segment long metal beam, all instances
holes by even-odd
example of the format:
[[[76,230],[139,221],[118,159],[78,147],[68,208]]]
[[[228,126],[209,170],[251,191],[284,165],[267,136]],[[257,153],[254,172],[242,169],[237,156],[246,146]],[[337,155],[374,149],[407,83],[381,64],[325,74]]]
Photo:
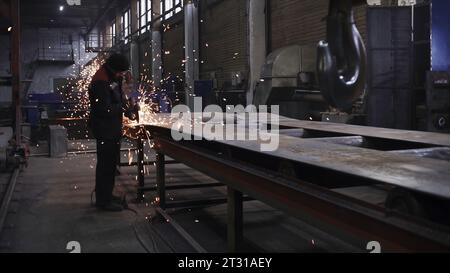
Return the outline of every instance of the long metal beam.
[[[332,133],[361,136],[389,140],[393,140],[420,144],[450,147],[450,138],[448,134],[437,133],[416,131],[400,130],[395,129],[381,128],[362,126],[324,122],[304,121],[280,116],[280,126],[287,128],[299,128],[307,130]]]
[[[156,208],[156,212],[160,215],[165,218],[168,223],[184,238],[198,253],[206,253],[207,251],[191,236],[187,233],[185,229],[184,229],[168,214],[161,208]]]
[[[450,162],[436,159],[391,153],[384,151],[323,142],[318,139],[308,139],[279,135],[279,147],[274,151],[261,151],[262,140],[252,141],[240,140],[215,140],[216,144],[223,145],[230,149],[239,150],[242,156],[253,154],[259,158],[272,159],[279,161],[288,161],[303,168],[312,167],[332,174],[339,177],[342,181],[335,180],[336,188],[342,185],[349,176],[363,182],[371,184],[381,183],[399,187],[450,200]],[[403,141],[411,141],[417,138],[422,143],[427,143],[427,136],[431,136],[436,141],[445,141],[448,135],[422,132],[414,132],[398,130],[393,130],[369,127],[336,124],[312,123],[293,120],[312,130],[319,130],[325,132],[345,132],[346,125],[348,128],[348,135],[352,135],[351,131],[355,129],[361,135],[368,135],[385,140],[388,144],[393,141],[390,137],[400,140],[403,131]],[[150,132],[165,132],[170,135],[170,131],[176,120],[169,120],[161,123],[145,125]],[[237,132],[235,139],[242,139],[244,132]],[[314,174],[315,178],[320,178],[321,173]],[[193,126],[206,126],[201,123]],[[280,123],[285,122],[281,118]],[[377,134],[378,129],[382,132]],[[201,127],[198,131],[203,131]],[[420,134],[423,138],[419,139]]]
[[[336,178],[348,176],[356,177],[360,181],[364,181],[370,184],[382,183],[392,185],[450,200],[450,162],[446,161],[392,153],[376,150],[322,142],[318,139],[303,139],[279,135],[279,147],[274,151],[260,151],[261,141],[217,141],[225,146],[240,150],[242,154],[249,153],[254,153],[261,158],[274,158],[291,162],[302,167],[313,166],[323,171],[331,171]],[[336,186],[344,182],[336,180]],[[319,177],[320,173],[313,176]]]

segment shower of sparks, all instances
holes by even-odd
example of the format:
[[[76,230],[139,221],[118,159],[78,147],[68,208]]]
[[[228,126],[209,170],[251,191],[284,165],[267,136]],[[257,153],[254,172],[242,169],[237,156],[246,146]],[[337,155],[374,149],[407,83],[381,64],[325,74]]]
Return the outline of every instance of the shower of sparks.
[[[106,54],[100,54],[84,66],[78,74],[74,69],[73,75],[78,75],[67,78],[68,84],[62,87],[57,91],[62,95],[63,101],[66,104],[65,108],[68,112],[67,118],[69,121],[81,119],[88,119],[90,112],[90,106],[88,90],[93,77],[104,63],[106,58]],[[161,88],[156,88],[154,83],[146,73],[149,70],[145,69],[138,81],[134,86],[138,93],[137,104],[140,106],[139,117],[140,124],[145,124],[162,122],[155,117],[155,113],[160,112],[160,103],[156,99],[158,92],[166,92]],[[164,95],[161,101],[171,107],[172,102],[167,95]],[[82,151],[88,149],[80,142],[71,143]],[[77,132],[88,137],[89,133],[86,127],[84,132],[79,131]],[[161,80],[162,83],[169,81],[171,76],[169,72],[169,76]],[[131,121],[125,118],[125,123],[137,124],[137,121]],[[176,104],[179,100],[177,91],[175,98]],[[75,126],[77,122],[68,123],[69,126]],[[176,76],[177,80],[181,80],[180,76]],[[164,68],[158,67],[162,70]],[[157,56],[160,57],[159,53]]]
[[[86,65],[82,68],[78,76],[67,79],[69,83],[67,86],[63,86],[59,91],[62,96],[65,103],[68,103],[69,111],[70,111],[69,118],[86,118],[89,114],[89,109],[90,105],[89,102],[88,89],[93,76],[97,71],[103,64],[105,59],[105,55],[99,55]]]
[[[157,115],[164,107],[170,109],[175,105],[181,102],[180,95],[184,100],[184,88],[180,90],[174,90],[173,96],[168,96],[165,89],[165,84],[174,85],[179,82],[183,85],[184,79],[181,75],[177,75],[168,71],[162,66],[155,68],[160,70],[163,76],[160,82],[156,83],[152,81],[154,70],[152,63],[162,58],[174,58],[176,50],[163,50],[156,55],[150,41],[148,50],[144,52],[145,61],[140,68],[141,74],[136,76],[133,89],[138,92],[136,102],[139,106],[138,120],[134,121],[124,118],[124,123],[134,126],[153,124],[166,124],[171,118],[165,115]],[[74,67],[71,77],[67,78],[67,84],[61,87],[58,91],[62,96],[65,108],[68,112],[67,119],[70,121],[68,126],[79,126],[78,119],[88,120],[90,113],[90,104],[88,90],[93,77],[104,63],[107,57],[107,53],[100,53],[87,63],[88,59],[82,61],[88,64],[80,68]],[[154,148],[154,144],[148,131],[142,126],[139,136],[144,142],[145,150]],[[90,147],[81,141],[74,140],[70,143],[74,149],[85,152],[95,149],[95,145]],[[138,149],[129,150],[123,157],[128,157],[128,164],[131,165],[138,160]],[[188,60],[183,60],[177,64],[183,74]],[[87,127],[77,132],[88,139],[89,133]],[[210,45],[207,41],[203,41],[201,46],[203,50],[210,50]],[[149,201],[146,206],[158,204],[160,201],[157,196],[154,201]],[[163,26],[164,32],[169,31],[177,26],[172,27],[168,24]],[[92,161],[92,165],[89,165],[90,170],[95,168],[96,160],[94,155]],[[144,166],[143,170],[144,174],[149,175],[151,168]],[[206,63],[207,59],[194,59],[195,62]],[[134,173],[129,177],[138,181],[138,175]],[[144,157],[145,161],[150,160],[145,152]],[[240,54],[236,53],[231,57],[235,58]],[[74,190],[80,189],[76,184]],[[168,197],[173,201],[175,197]],[[92,54],[88,56],[87,58],[92,58]],[[142,195],[143,200],[146,195]],[[198,122],[203,123],[200,119]]]

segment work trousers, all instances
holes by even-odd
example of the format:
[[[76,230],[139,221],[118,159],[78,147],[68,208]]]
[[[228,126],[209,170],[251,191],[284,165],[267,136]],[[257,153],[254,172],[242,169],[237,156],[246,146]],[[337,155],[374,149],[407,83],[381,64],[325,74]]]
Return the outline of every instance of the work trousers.
[[[97,139],[97,155],[96,178],[96,205],[104,205],[110,203],[112,200],[112,195],[115,183],[115,177],[117,161],[118,159],[117,152],[120,148],[120,140],[101,140]]]

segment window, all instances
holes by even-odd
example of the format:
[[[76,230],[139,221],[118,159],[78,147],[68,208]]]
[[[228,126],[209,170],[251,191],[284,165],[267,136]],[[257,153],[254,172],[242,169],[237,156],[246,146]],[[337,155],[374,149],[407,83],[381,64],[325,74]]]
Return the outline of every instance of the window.
[[[168,19],[172,17],[175,14],[181,11],[182,11],[183,4],[183,0],[161,0],[161,14],[162,14],[166,12],[168,13],[164,16],[164,19]],[[173,10],[174,7],[181,4],[181,7],[177,7]]]
[[[175,6],[179,4],[181,4],[181,7],[177,7],[175,10],[175,13],[177,13],[181,11],[182,11],[183,8],[182,8],[184,4],[183,1],[184,0],[175,0]]]
[[[145,29],[142,29],[144,25],[145,27],[146,21],[146,0],[140,0],[138,4],[139,10],[138,14],[139,18],[139,23],[140,33],[144,33],[145,31]]]
[[[171,0],[165,0],[164,9],[165,13],[166,12],[172,9],[173,7],[173,2],[175,1]],[[173,11],[171,11],[165,15],[164,18],[165,19],[167,19],[173,16]]]
[[[131,31],[130,28],[130,10],[128,10],[125,14],[125,23],[124,21],[125,29],[125,37],[128,37],[129,36]]]
[[[148,22],[151,22],[151,16],[152,4],[151,0],[139,0],[138,3],[138,19],[140,31],[141,34],[145,32],[148,29],[150,29],[150,27],[146,28],[143,27],[146,26]]]
[[[130,40],[131,29],[130,14],[130,9],[129,9],[122,15],[121,20],[121,36],[124,40],[125,44],[127,44]]]
[[[144,28],[147,24],[151,22],[152,18],[152,0],[138,0],[138,19],[140,32],[141,34],[150,29],[150,23],[148,28]],[[173,16],[173,15],[182,11],[183,4],[183,0],[158,0],[161,1],[160,10],[161,15],[165,12],[171,10],[164,17],[164,19],[168,19]],[[176,5],[180,5],[177,8],[173,9]]]
[[[104,33],[102,32],[100,32],[99,37],[99,47],[101,48],[105,47],[104,42]]]
[[[152,18],[152,0],[147,0],[147,22],[151,22]]]
[[[111,46],[114,46],[115,45],[116,33],[116,23],[117,22],[113,21],[110,27],[111,42]]]

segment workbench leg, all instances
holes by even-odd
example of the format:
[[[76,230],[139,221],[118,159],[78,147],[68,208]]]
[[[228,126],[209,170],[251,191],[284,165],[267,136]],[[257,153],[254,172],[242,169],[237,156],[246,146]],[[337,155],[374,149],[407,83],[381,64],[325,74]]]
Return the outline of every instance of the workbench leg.
[[[227,208],[228,220],[227,232],[228,248],[229,252],[232,253],[239,251],[241,245],[243,240],[243,197],[242,193],[231,188],[227,186],[228,210]]]
[[[137,142],[138,156],[137,160],[138,178],[138,188],[137,197],[138,201],[142,201],[144,198],[144,191],[142,190],[145,185],[144,168],[144,142],[142,139],[138,139]]]
[[[165,158],[164,154],[157,152],[156,157],[156,175],[157,191],[159,199],[159,206],[163,209],[167,208],[166,207],[165,176]]]

